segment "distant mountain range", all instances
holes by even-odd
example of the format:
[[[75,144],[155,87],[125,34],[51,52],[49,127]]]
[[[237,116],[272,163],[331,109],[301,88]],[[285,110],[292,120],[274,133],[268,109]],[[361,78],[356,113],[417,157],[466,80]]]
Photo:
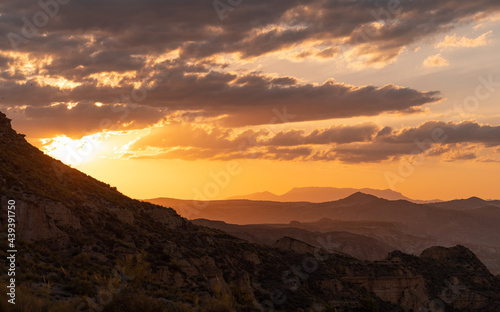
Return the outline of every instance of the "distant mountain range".
[[[270,244],[272,240],[280,236],[288,236],[311,243],[310,238],[314,234],[282,229],[285,228],[298,228],[314,232],[330,232],[341,231],[375,238],[380,246],[390,246],[407,252],[416,254],[433,245],[449,246],[459,243],[471,248],[493,271],[500,273],[500,214],[500,206],[498,201],[488,201],[473,197],[465,200],[458,200],[429,204],[419,204],[404,200],[389,200],[358,192],[340,200],[320,203],[300,202],[286,202],[239,200],[229,200],[198,202],[161,198],[149,200],[150,202],[174,208],[180,214],[192,219],[202,219],[223,221],[231,225],[212,224],[195,220],[201,224],[227,231],[237,236],[251,241]],[[377,255],[376,251],[363,251],[357,250],[350,254],[361,258],[368,254]],[[358,246],[362,239],[350,236],[351,247]],[[386,247],[380,247],[379,252],[385,251]],[[268,229],[272,224],[273,230]],[[347,236],[343,236],[347,242]]]
[[[297,187],[284,194],[279,195],[269,192],[259,192],[246,195],[236,196],[231,197],[227,199],[240,199],[285,202],[311,202],[316,203],[334,201],[347,197],[355,193],[359,192],[390,200],[405,200],[416,203],[423,203],[442,202],[438,199],[428,201],[411,199],[398,192],[388,189],[382,190],[378,189],[366,188],[359,189],[353,188],[318,187]]]

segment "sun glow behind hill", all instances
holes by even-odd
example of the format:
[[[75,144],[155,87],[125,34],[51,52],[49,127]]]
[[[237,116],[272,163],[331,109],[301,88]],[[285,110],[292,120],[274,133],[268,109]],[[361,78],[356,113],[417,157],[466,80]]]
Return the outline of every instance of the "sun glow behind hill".
[[[65,163],[73,166],[92,161],[102,148],[102,143],[103,135],[98,133],[93,135],[85,136],[80,139],[72,139],[64,135],[46,139],[41,139],[43,145],[43,149],[45,153]]]
[[[115,159],[123,156],[126,157],[129,152],[130,145],[149,132],[149,128],[136,131],[111,131],[101,132],[84,136],[80,138],[72,138],[65,135],[59,135],[52,138],[46,138],[40,139],[41,144],[40,148],[47,154],[67,164],[82,170],[81,166],[96,162],[99,159]]]

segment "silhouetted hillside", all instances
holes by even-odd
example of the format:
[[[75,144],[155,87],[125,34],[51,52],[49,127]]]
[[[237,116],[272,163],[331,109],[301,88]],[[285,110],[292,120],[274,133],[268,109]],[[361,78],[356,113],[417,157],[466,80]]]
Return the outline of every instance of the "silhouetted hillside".
[[[487,206],[495,206],[500,208],[500,200],[491,200],[487,201],[477,197],[470,197],[472,198],[454,200],[445,202],[433,203],[430,205],[437,207],[449,209],[454,210],[470,210]]]

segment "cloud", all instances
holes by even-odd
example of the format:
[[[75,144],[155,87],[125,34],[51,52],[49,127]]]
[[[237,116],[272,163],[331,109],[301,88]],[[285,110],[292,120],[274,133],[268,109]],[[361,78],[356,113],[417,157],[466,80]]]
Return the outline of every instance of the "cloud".
[[[352,126],[335,125],[325,129],[316,129],[306,135],[304,130],[292,130],[275,134],[272,138],[271,138],[260,143],[266,145],[279,146],[313,145],[338,144],[342,144],[356,142],[364,142],[371,141],[372,137],[378,132],[379,128],[376,124],[361,124]]]
[[[221,22],[212,4],[202,0],[184,1],[132,0],[124,2],[120,0],[109,0],[105,2],[94,0],[73,0],[60,8],[59,13],[40,29],[34,37],[18,47],[22,51],[35,50],[41,52],[55,51],[62,58],[57,65],[72,66],[83,55],[91,55],[96,52],[94,59],[88,66],[93,69],[99,63],[106,67],[107,71],[117,70],[120,65],[130,68],[140,65],[133,61],[134,56],[149,53],[161,53],[178,49],[183,58],[203,58],[225,53],[233,53],[242,58],[256,57],[315,42],[344,42],[349,48],[368,44],[377,48],[376,57],[389,56],[393,58],[406,46],[447,31],[474,19],[478,13],[487,12],[492,15],[500,11],[500,6],[496,0],[477,0],[474,6],[453,0],[433,1],[401,1],[396,8],[392,0],[374,1],[324,0],[300,1],[275,1],[257,0],[243,4],[225,14],[225,19]],[[1,34],[4,39],[10,33],[21,35],[23,24],[22,17],[32,18],[41,9],[37,2],[25,0],[15,1],[2,1],[0,8],[3,13],[0,23]],[[7,50],[12,48],[8,39],[0,43],[0,50]],[[114,61],[112,55],[118,56]]]
[[[132,147],[139,150],[143,150],[149,148],[193,148],[227,150],[246,150],[253,147],[289,147],[305,145],[318,145],[341,144],[355,142],[364,142],[371,141],[372,137],[379,132],[379,127],[374,124],[368,123],[350,126],[344,125],[332,125],[331,127],[323,129],[316,129],[308,133],[303,130],[294,130],[282,131],[275,133],[265,129],[253,130],[236,131],[232,129],[223,129],[215,126],[191,124],[180,122],[176,122],[152,129],[150,134],[135,142]]]
[[[324,159],[338,159],[345,162],[378,162],[391,159],[398,156],[424,154],[428,156],[442,156],[444,160],[449,161],[468,159],[473,159],[476,154],[475,150],[479,147],[483,148],[490,148],[500,146],[500,126],[482,125],[476,122],[465,121],[460,123],[436,121],[428,121],[416,127],[399,129],[383,128],[371,143],[353,143],[334,147],[329,151],[329,155],[320,155]]]
[[[500,3],[495,0],[481,0],[471,3],[454,0],[430,1],[401,1],[396,9],[392,0],[370,1],[337,0],[285,1],[258,0],[245,2],[226,14],[222,23],[210,1],[110,0],[73,0],[59,7],[59,12],[42,27],[32,29],[28,37],[23,31],[28,29],[24,18],[30,20],[42,9],[37,1],[19,0],[5,0],[0,3],[0,43],[0,90],[3,108],[15,108],[24,132],[36,133],[48,128],[55,133],[68,131],[68,135],[77,135],[75,125],[89,125],[89,131],[94,131],[97,111],[106,112],[117,103],[124,105],[134,102],[140,108],[125,119],[129,129],[156,122],[168,114],[182,113],[193,118],[216,120],[222,127],[234,127],[379,115],[392,112],[407,114],[421,111],[425,105],[436,103],[442,99],[437,91],[422,91],[389,84],[382,86],[356,86],[328,80],[320,84],[307,84],[292,76],[277,77],[263,73],[228,72],[225,59],[249,61],[260,56],[310,50],[310,56],[318,58],[333,58],[342,50],[351,51],[360,63],[381,64],[392,62],[408,47],[446,33],[477,18],[480,13],[485,17],[500,12]],[[139,101],[130,98],[134,88],[144,85],[144,81],[153,81],[157,86]],[[15,47],[8,39],[13,33],[25,39]],[[45,112],[54,112],[54,116],[63,116],[64,122],[51,119]],[[63,107],[77,103],[80,107],[72,112]],[[96,101],[104,104],[101,111],[93,107]],[[79,117],[75,112],[84,107],[88,107]]]
[[[0,84],[0,92],[7,95],[6,106],[44,107],[48,111],[52,105],[60,103],[92,103],[99,102],[109,106],[118,103],[127,104],[132,103],[147,111],[168,110],[171,114],[177,112],[198,112],[198,116],[218,117],[222,126],[235,127],[305,121],[311,121],[360,116],[374,116],[379,114],[396,112],[406,114],[418,112],[423,105],[435,103],[442,99],[437,91],[419,91],[390,84],[381,87],[371,86],[353,86],[329,80],[320,85],[306,84],[300,82],[294,77],[285,76],[279,77],[256,72],[239,74],[213,70],[210,66],[189,64],[178,60],[170,60],[149,66],[151,70],[135,74],[133,81],[127,73],[104,76],[113,82],[102,80],[98,77],[81,79],[81,85],[64,89],[57,85],[42,85],[35,79],[20,83],[14,82]],[[79,118],[82,123],[86,115],[78,116],[67,113],[68,118]],[[155,87],[148,91],[146,87],[141,90],[140,85],[146,86],[153,83]],[[32,121],[36,123],[36,117],[32,115]]]
[[[487,38],[492,34],[492,30],[488,32],[483,34],[476,38],[459,37],[455,34],[451,36],[446,36],[444,40],[436,44],[436,48],[445,48],[468,47],[473,47],[484,46],[488,44]]]
[[[474,160],[478,158],[476,147],[464,146],[459,146],[461,147],[445,155],[443,161],[447,162],[451,162],[465,160]]]
[[[266,130],[248,130],[237,132],[231,129],[224,129],[217,127],[206,125],[200,125],[176,122],[152,129],[150,134],[135,142],[132,148],[142,150],[146,149],[150,147],[157,148],[188,148],[213,149],[221,151],[230,150],[243,150],[250,146],[257,146],[259,138],[266,136],[270,133]]]
[[[482,144],[488,147],[493,147],[500,146],[500,126],[494,126],[481,124],[471,121],[465,121],[460,123],[437,121],[428,121],[415,128],[410,128],[399,130],[395,130],[390,134],[378,137],[377,140],[392,143],[411,143],[420,140],[420,141],[432,139],[436,135],[447,138],[443,141],[447,143],[473,143]],[[436,131],[437,135],[432,133]]]
[[[489,14],[488,12],[483,12],[485,13],[478,13],[474,19],[474,21],[478,23],[473,27],[475,31],[476,30],[482,28],[484,28],[500,20],[500,13]]]
[[[161,121],[166,114],[166,110],[162,108],[146,107],[133,107],[121,104],[96,106],[94,103],[76,103],[69,109],[67,104],[59,104],[47,107],[29,106],[24,109],[11,109],[6,112],[14,121],[14,125],[16,129],[23,129],[21,132],[29,128],[31,132],[37,134],[36,138],[45,138],[52,137],[56,135],[65,135],[72,138],[80,138],[83,136],[107,130],[121,131],[146,128]]]
[[[320,49],[305,49],[303,50],[299,53],[295,55],[296,60],[297,59],[302,59],[308,57],[313,57],[321,59],[328,59],[336,57],[341,51],[341,47],[328,47],[330,48]]]
[[[500,159],[494,159],[486,157],[479,157],[474,161],[482,163],[500,163]]]
[[[442,54],[438,54],[427,57],[424,61],[423,64],[425,67],[439,67],[448,66],[450,62],[440,55]]]
[[[336,146],[325,152],[319,152],[313,155],[312,156],[311,160],[321,161],[324,160],[337,160],[346,163],[374,163],[392,159],[394,156],[411,154],[416,148],[414,144],[399,144],[377,143],[348,144]]]
[[[342,125],[336,125],[323,129],[316,129],[308,133],[303,130],[292,130],[275,133],[265,129],[258,130],[247,130],[238,132],[231,129],[223,129],[213,127],[182,123],[174,123],[151,129],[150,134],[143,137],[130,146],[131,150],[137,152],[134,158],[173,159],[195,160],[200,159],[222,160],[239,159],[298,160],[308,160],[318,147],[330,146],[334,144],[343,144],[353,142],[368,142],[379,131],[379,127],[373,124],[362,124],[350,126]],[[156,151],[152,154],[147,153],[152,150]]]
[[[135,151],[137,158],[188,159],[188,160],[203,159],[219,160],[238,159],[262,159],[308,161],[338,161],[348,163],[379,162],[393,159],[397,157],[423,154],[427,156],[439,157],[446,162],[477,159],[481,150],[500,146],[500,126],[481,125],[475,122],[449,123],[431,120],[416,127],[394,129],[373,124],[343,125],[333,125],[329,128],[317,129],[307,133],[300,128],[276,133],[263,129],[259,131],[249,130],[238,132],[231,129],[222,129],[177,123],[156,128],[149,134],[136,141],[131,147],[131,151]],[[152,154],[147,153],[152,150],[156,151]]]

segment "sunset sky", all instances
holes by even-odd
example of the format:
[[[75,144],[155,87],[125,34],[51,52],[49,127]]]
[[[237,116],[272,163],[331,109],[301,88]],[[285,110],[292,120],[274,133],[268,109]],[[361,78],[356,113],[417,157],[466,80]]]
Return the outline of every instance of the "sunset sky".
[[[161,197],[219,199],[266,190],[280,194],[294,187],[315,186],[391,188],[415,199],[446,199],[471,197],[500,198],[497,181],[500,174],[500,3],[496,0],[460,1],[398,0],[237,0],[44,0],[40,1],[5,0],[0,3],[0,110],[7,114],[16,130],[25,134],[28,141],[50,155],[117,188],[127,195],[137,198]]]

